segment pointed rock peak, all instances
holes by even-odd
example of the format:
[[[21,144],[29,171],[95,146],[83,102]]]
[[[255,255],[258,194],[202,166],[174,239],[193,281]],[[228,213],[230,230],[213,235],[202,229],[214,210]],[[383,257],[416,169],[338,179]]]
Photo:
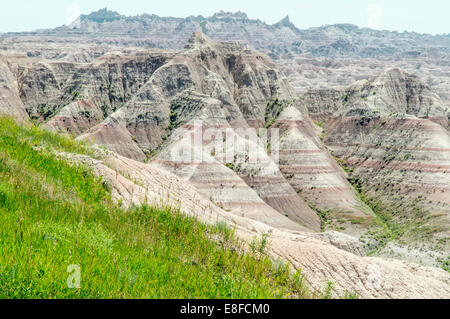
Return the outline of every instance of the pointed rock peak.
[[[394,78],[403,77],[406,73],[398,68],[394,67],[396,68],[389,68],[385,69],[377,75],[370,77],[370,78],[366,80],[370,82],[377,81],[385,81]],[[360,81],[365,83],[365,80]]]
[[[299,31],[298,30],[295,25],[291,22],[289,17],[287,14],[282,20],[275,24],[275,26],[280,27],[287,27],[295,31]]]
[[[283,18],[280,22],[280,24],[286,25],[290,25],[291,23],[289,16],[290,15],[285,15],[287,16]]]
[[[211,39],[202,32],[200,31],[198,31],[193,33],[188,41],[187,45],[184,47],[187,49],[191,49],[195,47],[202,46],[206,44],[211,44],[213,43]]]

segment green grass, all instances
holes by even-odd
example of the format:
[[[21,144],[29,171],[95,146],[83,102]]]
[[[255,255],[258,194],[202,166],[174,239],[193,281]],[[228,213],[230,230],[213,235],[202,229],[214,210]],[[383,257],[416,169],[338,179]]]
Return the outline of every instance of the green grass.
[[[447,261],[446,259],[442,264],[442,269],[443,269],[450,273],[450,257],[447,257]]]
[[[318,208],[313,204],[309,202],[307,202],[307,203],[310,208],[316,212],[320,219],[321,223],[321,231],[325,231],[327,228],[327,226],[331,225],[333,220],[332,219],[332,212],[328,210],[321,210]]]
[[[305,297],[310,296],[299,272],[292,274],[289,267],[275,265],[263,252],[268,244],[267,238],[262,238],[254,252],[243,250],[243,244],[235,238],[232,230],[222,223],[212,226],[205,225],[170,208],[158,209],[147,206],[125,210],[113,202],[108,185],[97,178],[85,167],[69,163],[53,154],[60,152],[91,154],[90,149],[68,137],[60,136],[31,126],[25,127],[18,126],[12,120],[0,118],[0,298],[270,298]],[[70,265],[79,265],[81,270],[81,289],[68,288],[67,281],[70,274],[66,271]]]
[[[398,207],[389,207],[377,198],[368,196],[359,178],[353,177],[348,181],[353,185],[361,200],[375,213],[376,217],[373,221],[372,229],[368,233],[372,238],[376,239],[379,243],[378,247],[374,252],[382,248],[390,241],[396,241],[404,244],[408,243],[411,239],[418,238],[422,238],[432,233],[432,230],[425,226],[427,219],[425,218],[426,214],[422,208],[418,207],[414,201],[410,202],[408,209],[403,211]]]
[[[389,206],[382,201],[378,197],[368,195],[368,187],[364,185],[361,179],[354,175],[354,169],[348,166],[345,161],[336,158],[337,163],[350,175],[349,182],[354,188],[361,201],[366,205],[374,212],[375,216],[371,224],[371,227],[367,233],[370,238],[374,239],[377,243],[371,254],[375,253],[379,250],[386,246],[388,242],[395,241],[404,244],[410,243],[412,240],[429,238],[434,230],[426,225],[427,220],[426,216],[427,214],[422,208],[417,205],[417,201],[412,201],[405,206]]]
[[[268,129],[273,125],[285,107],[286,105],[291,104],[287,101],[281,101],[277,99],[275,99],[275,100],[268,103],[266,108],[265,117],[265,124],[266,122],[265,128]]]
[[[325,123],[324,122],[326,121],[321,120],[323,121],[317,121],[316,120],[315,125],[323,129]]]

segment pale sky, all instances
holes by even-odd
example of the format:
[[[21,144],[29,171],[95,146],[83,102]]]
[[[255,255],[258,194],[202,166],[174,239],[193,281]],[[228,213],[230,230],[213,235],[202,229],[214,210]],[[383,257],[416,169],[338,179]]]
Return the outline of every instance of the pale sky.
[[[234,12],[241,11],[247,13],[250,18],[259,19],[271,24],[277,22],[287,15],[296,26],[301,29],[329,24],[342,23],[351,23],[363,27],[370,27],[376,29],[403,31],[437,34],[450,33],[450,0],[292,0],[125,0],[0,0],[0,32],[14,32],[57,27],[74,20],[79,13],[87,14],[91,12],[105,7],[125,15],[135,15],[145,13],[163,16],[185,17],[191,15],[198,15],[209,16],[221,10]]]

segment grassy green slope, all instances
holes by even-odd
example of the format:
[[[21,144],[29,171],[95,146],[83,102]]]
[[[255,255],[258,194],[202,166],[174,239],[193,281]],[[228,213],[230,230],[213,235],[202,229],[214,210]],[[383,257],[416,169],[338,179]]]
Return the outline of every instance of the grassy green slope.
[[[12,120],[0,118],[0,298],[266,298],[305,297],[307,293],[300,274],[291,275],[287,267],[282,264],[276,266],[265,256],[258,252],[245,254],[228,228],[223,225],[207,226],[169,209],[158,209],[144,207],[127,210],[122,209],[112,201],[109,190],[84,167],[73,165],[55,156],[56,151],[89,154],[89,149],[69,138],[56,135],[38,128],[17,126]],[[81,289],[72,289],[67,287],[68,265],[77,264],[81,267]]]

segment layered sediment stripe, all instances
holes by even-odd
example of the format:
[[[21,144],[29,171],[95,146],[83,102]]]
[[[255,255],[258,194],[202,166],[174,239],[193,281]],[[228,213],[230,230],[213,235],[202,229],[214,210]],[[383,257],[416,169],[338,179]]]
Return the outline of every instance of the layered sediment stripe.
[[[21,122],[27,122],[29,119],[29,117],[25,110],[25,106],[20,98],[20,94],[18,88],[19,86],[15,77],[9,69],[7,64],[2,55],[0,55],[0,115],[6,116],[10,116],[16,119]]]
[[[353,216],[363,216],[370,215],[370,210],[364,207],[345,178],[344,173],[327,153],[327,152],[321,145],[316,136],[315,129],[311,124],[309,120],[305,120],[300,112],[295,107],[289,107],[283,110],[273,127],[280,129],[279,153],[280,159],[280,170],[294,188],[306,200],[320,209],[325,210],[331,210],[341,214],[349,214]]]
[[[187,181],[193,186],[202,194],[224,210],[237,215],[246,217],[263,222],[274,227],[300,231],[306,229],[280,213],[263,201],[257,192],[253,189],[234,171],[213,158],[210,154],[204,153],[201,155],[205,162],[177,161],[177,159],[172,157],[177,147],[187,148],[192,147],[186,140],[181,139],[172,143],[162,152],[158,155],[158,159],[154,160],[152,164],[169,171],[176,175],[183,180]]]
[[[447,130],[438,124],[428,119],[414,119],[378,118],[362,121],[361,119],[344,117],[331,120],[325,142],[335,155],[342,159],[350,167],[354,169],[353,174],[372,196],[382,199],[384,203],[388,207],[394,203],[398,206],[402,206],[402,213],[411,214],[414,207],[419,207],[430,216],[434,216],[428,221],[428,225],[438,225],[442,229],[449,229],[450,221],[450,136]]]

